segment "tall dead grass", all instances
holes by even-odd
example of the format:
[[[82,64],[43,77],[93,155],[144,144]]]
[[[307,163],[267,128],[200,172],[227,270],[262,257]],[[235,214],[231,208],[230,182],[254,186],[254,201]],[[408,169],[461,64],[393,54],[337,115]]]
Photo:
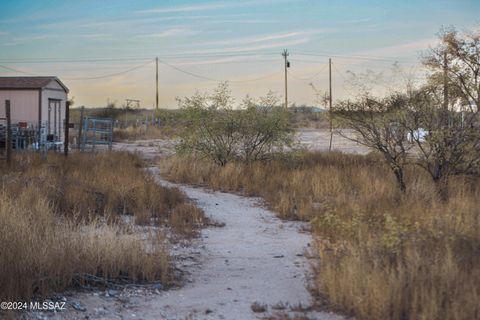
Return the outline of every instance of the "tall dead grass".
[[[4,192],[13,196],[20,193],[28,186],[35,186],[38,191],[50,204],[55,213],[87,221],[101,217],[109,221],[118,220],[121,215],[131,215],[141,224],[161,224],[167,221],[176,206],[186,201],[185,195],[177,189],[160,186],[154,181],[154,177],[143,168],[143,162],[139,156],[124,152],[110,152],[97,154],[81,153],[71,154],[67,160],[61,155],[51,154],[45,162],[38,154],[26,154],[17,157],[13,168],[2,176],[4,187]]]
[[[328,298],[332,305],[354,315],[359,319],[480,319],[480,234],[479,179],[457,176],[450,184],[451,199],[446,203],[438,200],[431,181],[420,169],[409,168],[407,174],[408,192],[404,195],[398,191],[390,171],[374,155],[364,156],[333,154],[306,154],[283,160],[247,165],[233,163],[220,167],[195,159],[173,158],[164,169],[174,181],[208,185],[214,189],[237,192],[247,195],[261,196],[283,218],[309,220],[312,225],[320,258],[316,281],[320,292]]]
[[[42,295],[87,282],[94,276],[105,280],[140,281],[159,280],[168,285],[170,278],[170,258],[163,228],[146,228],[141,234],[125,222],[125,215],[131,215],[137,223],[170,227],[170,221],[178,215],[177,211],[188,204],[200,221],[203,213],[191,205],[180,191],[159,186],[142,167],[142,162],[137,155],[113,152],[102,154],[72,154],[66,159],[60,155],[49,155],[45,161],[36,154],[17,154],[12,168],[0,168],[0,248],[0,299],[7,300],[29,299],[34,295]],[[192,223],[189,228],[198,227]]]

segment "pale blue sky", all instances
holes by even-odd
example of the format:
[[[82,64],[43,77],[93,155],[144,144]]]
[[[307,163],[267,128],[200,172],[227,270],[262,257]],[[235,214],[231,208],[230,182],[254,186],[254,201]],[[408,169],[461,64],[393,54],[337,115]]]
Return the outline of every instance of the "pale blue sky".
[[[310,1],[306,0],[184,1],[117,1],[3,0],[0,4],[0,65],[11,69],[0,68],[0,75],[21,75],[14,70],[36,75],[57,75],[69,86],[77,105],[98,106],[104,104],[108,98],[121,102],[126,98],[140,98],[144,106],[152,106],[154,101],[154,63],[148,63],[158,56],[162,61],[188,72],[207,78],[232,81],[231,85],[234,95],[239,98],[247,94],[255,96],[266,93],[270,89],[283,94],[282,59],[280,55],[285,48],[291,52],[290,102],[312,103],[314,96],[308,84],[312,82],[320,89],[326,88],[327,74],[326,66],[327,56],[332,55],[335,67],[334,93],[339,97],[349,96],[342,77],[347,78],[347,70],[361,71],[369,68],[376,71],[388,70],[394,60],[398,60],[401,67],[410,72],[420,53],[435,43],[435,35],[442,26],[454,26],[461,30],[478,26],[480,21],[480,0],[403,1],[383,0]],[[206,90],[215,86],[215,82],[180,72],[165,64],[160,64],[160,105],[173,107],[175,96],[191,95],[195,90]],[[145,65],[128,73],[112,75],[141,65]],[[89,80],[74,80],[80,78],[95,78],[107,75],[112,76]],[[341,56],[356,56],[355,60]],[[271,76],[258,81],[249,80]],[[369,60],[365,57],[385,60]]]

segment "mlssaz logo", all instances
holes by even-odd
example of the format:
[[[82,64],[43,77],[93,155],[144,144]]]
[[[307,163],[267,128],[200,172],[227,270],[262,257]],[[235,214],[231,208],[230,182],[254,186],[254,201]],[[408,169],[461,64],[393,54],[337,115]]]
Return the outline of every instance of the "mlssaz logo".
[[[65,304],[67,303],[63,302],[60,302],[46,301],[44,302],[30,302],[30,310],[64,310],[66,309]]]

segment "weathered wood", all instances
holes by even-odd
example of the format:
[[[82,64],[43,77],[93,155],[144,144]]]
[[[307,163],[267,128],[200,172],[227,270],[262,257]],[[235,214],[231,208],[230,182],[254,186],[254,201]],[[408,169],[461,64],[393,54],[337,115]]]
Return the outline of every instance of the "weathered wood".
[[[80,116],[80,120],[78,132],[77,147],[77,149],[80,149],[82,141],[82,132],[83,128],[84,114],[84,106],[81,107]]]
[[[70,117],[69,119],[70,109],[70,101],[66,101],[65,117],[65,121],[64,130],[65,130],[64,135],[64,154],[67,158],[68,155],[69,147],[69,130],[70,126],[69,123]]]
[[[5,104],[6,124],[6,135],[5,139],[6,155],[6,160],[8,165],[12,164],[11,163],[12,147],[12,137],[11,122],[10,101],[11,100],[5,100]]]

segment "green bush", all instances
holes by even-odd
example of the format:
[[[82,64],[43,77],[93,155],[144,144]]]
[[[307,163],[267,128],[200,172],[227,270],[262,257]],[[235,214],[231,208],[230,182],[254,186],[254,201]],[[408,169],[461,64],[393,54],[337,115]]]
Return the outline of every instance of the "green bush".
[[[238,109],[234,108],[234,100],[226,83],[221,83],[213,94],[201,94],[197,93],[193,96],[177,100],[187,122],[186,128],[181,136],[181,142],[178,147],[178,152],[190,154],[195,153],[220,165],[224,165],[231,161],[240,161],[248,163],[255,161],[262,161],[272,158],[276,153],[281,152],[291,144],[293,131],[290,126],[288,114],[283,108],[277,106],[278,99],[271,93],[257,101],[248,97],[244,100]]]

